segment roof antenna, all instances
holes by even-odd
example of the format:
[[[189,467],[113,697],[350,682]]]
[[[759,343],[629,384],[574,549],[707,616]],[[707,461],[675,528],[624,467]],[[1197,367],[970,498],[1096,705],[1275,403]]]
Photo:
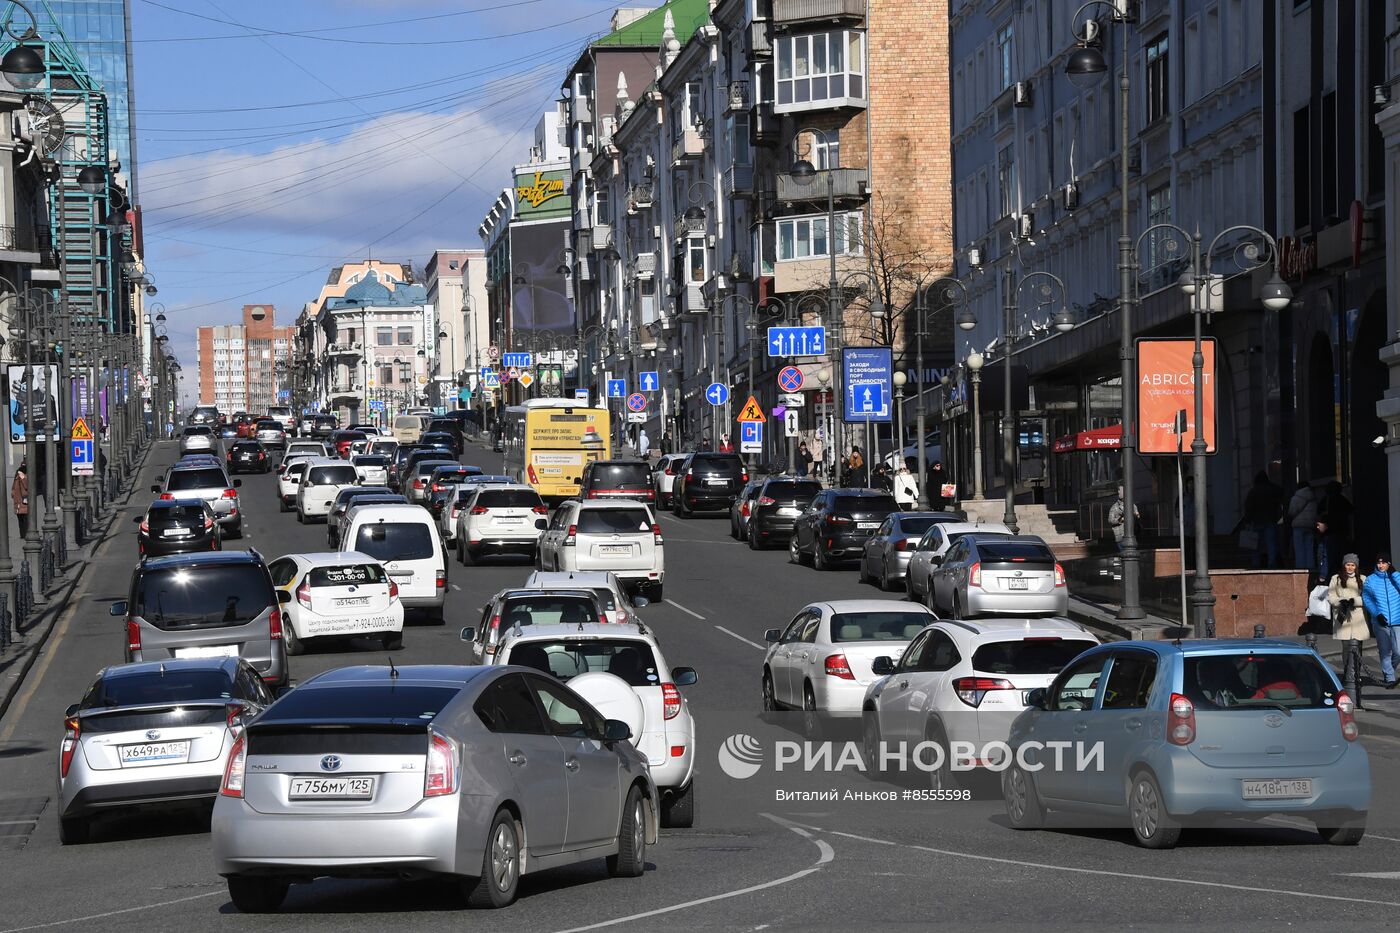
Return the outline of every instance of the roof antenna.
[[[399,673],[393,662],[392,657],[388,657],[388,662],[390,670],[390,675],[391,679],[397,679]]]

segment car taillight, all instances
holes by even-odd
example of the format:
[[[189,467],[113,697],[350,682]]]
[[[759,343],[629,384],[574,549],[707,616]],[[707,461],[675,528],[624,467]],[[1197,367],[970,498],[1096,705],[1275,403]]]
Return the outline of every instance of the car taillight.
[[[236,499],[238,494],[235,488],[226,488],[223,492],[221,498],[228,499]]]
[[[982,583],[980,561],[972,565],[969,569],[969,584],[973,586],[981,587]]]
[[[150,529],[148,519],[143,518],[139,526],[139,532],[149,534]]]
[[[654,536],[654,544],[660,545],[662,542],[662,534],[660,524],[654,524],[650,527]]]
[[[434,483],[431,488],[431,491],[436,492],[441,492],[445,489],[445,485]]]
[[[296,597],[299,603],[308,608],[312,607],[311,594],[308,580],[304,580],[297,588],[295,592]]]
[[[226,797],[243,798],[243,793],[246,762],[246,731],[238,736],[231,750],[219,794]]]
[[[987,692],[995,690],[1008,690],[1015,689],[1010,682],[1002,679],[981,677],[965,677],[955,679],[953,683],[955,692],[959,699],[966,704],[973,707],[979,707]]]
[[[128,643],[127,648],[129,652],[136,652],[142,650],[142,643],[139,623],[129,618],[126,624]]]
[[[175,496],[169,492],[160,494],[159,500],[164,501],[173,501],[175,498]]]
[[[563,543],[566,546],[576,546],[576,525],[570,525],[567,530],[565,539]]]
[[[1170,699],[1168,729],[1168,739],[1171,744],[1181,746],[1189,745],[1196,740],[1196,726],[1193,703],[1182,694],[1173,694]]]
[[[262,451],[258,451],[258,459],[260,460],[265,459],[266,455],[266,453]]]
[[[759,497],[757,504],[761,506],[770,506],[776,504],[776,500],[769,496],[764,495]]]
[[[896,542],[895,549],[898,551],[904,551],[909,549],[910,545],[910,541],[907,539],[900,539]]]
[[[674,477],[675,474],[672,467],[669,466],[664,469],[664,475]]]
[[[451,740],[431,731],[424,791],[424,797],[448,795],[457,792],[457,783],[456,750]]]
[[[544,505],[538,505],[531,508],[532,513],[542,515],[548,515],[548,508]]]
[[[833,524],[851,524],[853,520],[849,517],[834,515],[830,515],[827,519],[828,523]]]
[[[744,502],[740,509],[740,514],[745,517],[748,517],[750,509],[748,502]]]
[[[662,683],[664,719],[668,720],[674,718],[679,714],[681,707],[681,695],[673,683]]]
[[[826,675],[846,680],[855,680],[846,657],[842,652],[825,657],[824,665]]]
[[[415,479],[413,483],[414,488],[419,489],[425,488],[426,484],[426,481],[420,478],[421,479]]]
[[[399,594],[399,588],[397,583],[391,579],[389,583],[388,593],[390,600],[398,598]]]
[[[1054,587],[1062,587],[1066,586],[1066,580],[1064,570],[1061,564],[1057,562],[1054,568]]]
[[[446,574],[445,570],[439,569],[435,573],[435,587],[438,589],[442,589],[446,587]]]
[[[245,704],[235,702],[226,704],[226,724],[231,729],[235,727],[235,720],[246,712]]]
[[[483,515],[488,513],[488,509],[484,506],[478,505],[469,510],[469,514],[476,515]]]
[[[61,776],[66,777],[69,771],[74,754],[78,746],[81,730],[80,721],[77,716],[65,718],[65,734],[61,748]]]
[[[693,469],[687,469],[686,474],[685,473],[686,478],[694,478],[694,473]]]
[[[282,617],[280,609],[274,608],[269,617],[269,638],[273,641],[279,641],[283,639]]]
[[[203,521],[203,527],[205,531],[211,530],[214,526],[214,522],[212,518],[206,516]]]
[[[1337,701],[1337,708],[1340,719],[1342,734],[1347,741],[1356,741],[1359,736],[1359,729],[1354,717],[1355,703],[1347,692],[1343,691],[1338,694]]]

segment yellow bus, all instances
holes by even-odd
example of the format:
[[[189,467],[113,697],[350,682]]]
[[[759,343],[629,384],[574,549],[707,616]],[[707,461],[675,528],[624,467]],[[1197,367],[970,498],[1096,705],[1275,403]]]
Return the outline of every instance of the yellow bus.
[[[578,494],[585,463],[607,458],[611,449],[610,412],[604,408],[594,408],[573,399],[555,398],[536,398],[506,409],[502,432],[504,472],[517,481],[529,484],[546,500],[559,501]]]

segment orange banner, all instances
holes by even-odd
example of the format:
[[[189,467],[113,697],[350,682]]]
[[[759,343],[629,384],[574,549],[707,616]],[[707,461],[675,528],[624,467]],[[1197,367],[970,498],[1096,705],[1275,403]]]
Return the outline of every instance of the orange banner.
[[[1181,440],[1181,449],[1188,453],[1196,433],[1193,365],[1194,341],[1190,339],[1139,339],[1137,343],[1137,379],[1138,439],[1139,453],[1145,455],[1177,454],[1178,440],[1175,428],[1178,411],[1186,411],[1186,431]],[[1203,400],[1203,429],[1208,453],[1216,452],[1216,356],[1214,339],[1203,339],[1202,346],[1204,361],[1202,370]]]

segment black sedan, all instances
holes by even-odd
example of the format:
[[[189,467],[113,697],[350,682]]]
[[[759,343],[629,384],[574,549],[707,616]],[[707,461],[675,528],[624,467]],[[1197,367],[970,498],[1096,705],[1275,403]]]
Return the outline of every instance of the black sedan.
[[[135,517],[131,520],[139,524],[138,537],[139,553],[143,558],[221,549],[221,537],[213,512],[203,499],[195,498],[152,501],[144,515]]]
[[[429,431],[420,436],[420,443],[427,446],[434,447],[450,451],[454,458],[462,455],[463,447],[460,434],[443,431]]]
[[[271,460],[266,449],[260,442],[240,440],[229,446],[226,456],[226,465],[229,473],[253,472],[266,473],[271,470]]]

